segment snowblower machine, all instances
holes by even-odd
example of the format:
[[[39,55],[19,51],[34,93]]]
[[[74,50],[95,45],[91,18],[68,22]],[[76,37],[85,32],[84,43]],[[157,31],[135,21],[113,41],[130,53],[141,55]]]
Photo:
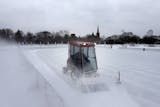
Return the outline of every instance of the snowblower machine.
[[[104,81],[103,80],[105,79],[101,79],[104,77],[99,76],[97,72],[98,68],[97,66],[97,62],[95,48],[95,43],[88,42],[72,41],[69,43],[68,53],[67,66],[63,68],[63,72],[66,74],[67,74],[71,75],[71,79],[74,80],[73,83],[75,83],[75,86],[83,92],[93,92],[103,90],[107,90],[107,88]]]
[[[70,71],[71,73],[71,77],[79,77],[83,75],[91,75],[96,72],[97,72],[98,66],[97,68],[97,63],[95,49],[95,43],[87,42],[71,41],[73,42],[69,42],[68,54],[67,67],[64,67],[64,71],[65,73]]]

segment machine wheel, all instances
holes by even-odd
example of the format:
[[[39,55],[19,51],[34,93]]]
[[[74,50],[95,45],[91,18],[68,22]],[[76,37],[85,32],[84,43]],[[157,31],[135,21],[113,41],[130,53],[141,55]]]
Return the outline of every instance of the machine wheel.
[[[67,67],[63,67],[63,72],[65,73],[69,72],[68,71]]]

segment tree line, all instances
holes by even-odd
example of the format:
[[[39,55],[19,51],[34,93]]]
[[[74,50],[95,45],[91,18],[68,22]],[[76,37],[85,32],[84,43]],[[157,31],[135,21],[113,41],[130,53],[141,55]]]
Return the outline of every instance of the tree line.
[[[123,32],[123,33],[119,35],[115,35],[107,37],[105,40],[106,44],[160,44],[160,36],[154,35],[146,35],[142,37],[136,35],[131,32]]]
[[[99,37],[95,35],[93,34],[95,33],[90,34],[86,34],[88,35],[82,37],[78,36],[75,34],[71,34],[67,31],[63,30],[56,32],[43,31],[35,33],[29,32],[25,33],[21,30],[17,30],[15,33],[12,29],[8,29],[9,28],[5,29],[0,29],[0,39],[7,40],[5,41],[15,42],[19,44],[52,44],[67,43],[70,41],[75,40],[84,41],[95,42],[101,44],[126,44],[130,43],[135,44],[160,44],[160,36],[152,35],[148,35],[141,37],[136,35],[131,32],[123,32],[122,34],[118,35],[113,35],[105,38]]]

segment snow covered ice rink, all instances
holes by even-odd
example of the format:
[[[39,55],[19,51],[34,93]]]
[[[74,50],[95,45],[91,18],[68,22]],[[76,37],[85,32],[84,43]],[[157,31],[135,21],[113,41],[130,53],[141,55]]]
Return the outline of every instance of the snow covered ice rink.
[[[66,66],[66,62],[68,54],[68,45],[35,45],[31,46],[0,46],[0,74],[0,107],[159,107],[160,105],[160,71],[159,73],[160,67],[160,51],[153,51],[156,50],[160,50],[160,48],[149,49],[145,51],[138,47],[133,49],[129,47],[130,48],[119,48],[122,46],[113,46],[112,49],[107,46],[96,46],[97,59],[98,65],[98,72],[99,76],[96,82],[104,83],[105,88],[101,90],[97,89],[96,91],[84,92],[77,86],[72,81],[69,76],[64,75],[62,71],[62,67]],[[117,76],[118,72],[122,73],[121,74],[121,84],[116,84]]]

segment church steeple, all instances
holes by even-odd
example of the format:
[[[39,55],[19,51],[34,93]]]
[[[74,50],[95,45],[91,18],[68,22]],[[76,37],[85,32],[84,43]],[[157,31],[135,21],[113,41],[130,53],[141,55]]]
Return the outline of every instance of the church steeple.
[[[97,30],[96,36],[99,38],[100,36],[99,26],[98,25]]]

